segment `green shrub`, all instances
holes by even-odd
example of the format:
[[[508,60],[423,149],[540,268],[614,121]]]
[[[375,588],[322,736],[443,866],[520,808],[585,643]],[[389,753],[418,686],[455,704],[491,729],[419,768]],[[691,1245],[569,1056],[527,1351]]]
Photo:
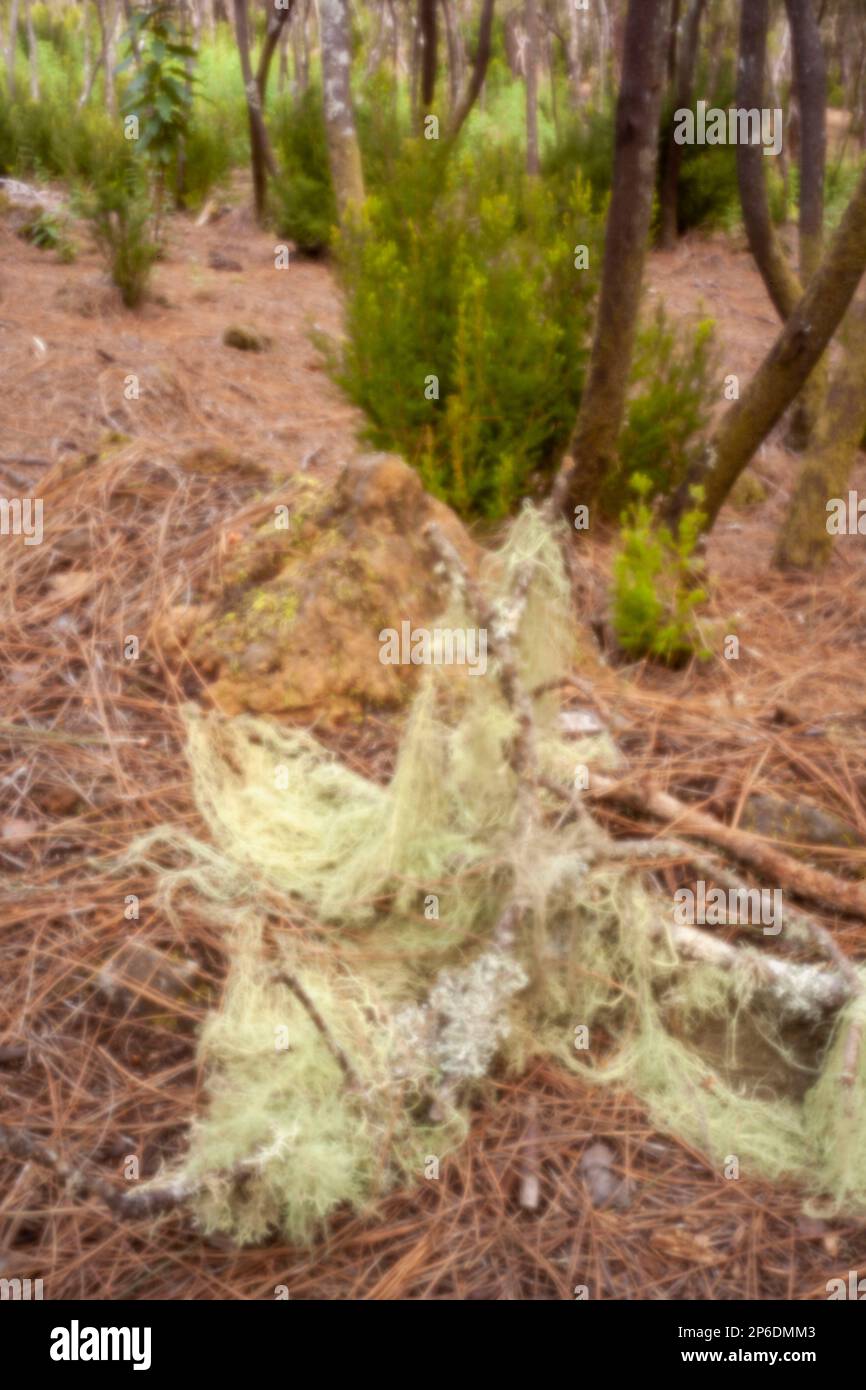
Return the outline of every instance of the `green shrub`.
[[[119,290],[124,304],[130,308],[137,308],[145,298],[153,265],[159,255],[159,247],[152,233],[152,209],[147,187],[138,168],[130,167],[124,176],[101,182],[95,189],[79,194],[76,201],[77,211],[89,222],[95,242],[106,263],[113,282]]]
[[[281,103],[275,114],[273,129],[281,176],[272,189],[273,224],[278,235],[293,240],[301,252],[313,255],[321,253],[329,246],[333,229],[337,219],[336,204],[330,172],[321,91],[312,85],[295,104],[288,100]]]
[[[331,176],[320,86],[313,84],[295,101],[284,96],[275,105],[271,126],[281,174],[271,192],[272,217],[276,233],[295,242],[299,250],[306,255],[318,255],[329,249],[338,218]],[[374,192],[389,185],[402,174],[402,143],[409,130],[408,108],[388,71],[380,71],[362,83],[356,96],[355,113],[367,192]]]
[[[22,227],[18,234],[40,249],[56,251],[59,259],[64,263],[71,263],[76,257],[76,248],[69,235],[68,220],[60,214],[43,211]]]
[[[341,237],[340,258],[347,299],[347,341],[335,374],[348,393],[366,411],[372,442],[401,453],[421,472],[427,486],[463,514],[497,518],[507,513],[558,460],[574,422],[582,390],[598,264],[599,222],[591,213],[589,191],[576,180],[567,215],[540,181],[526,179],[520,148],[447,155],[433,141],[407,143],[399,176],[368,201],[362,220]],[[590,247],[590,270],[574,269],[576,244]]]
[[[706,660],[709,655],[700,637],[695,610],[707,600],[706,592],[696,584],[704,565],[695,554],[704,518],[700,510],[701,489],[692,490],[694,506],[683,515],[675,537],[668,527],[655,521],[648,499],[651,488],[650,480],[637,474],[631,481],[638,498],[623,520],[620,551],[614,564],[613,625],[621,649],[635,657],[648,656],[675,667],[694,655]]]
[[[827,233],[834,231],[840,222],[849,202],[861,172],[862,165],[859,160],[846,161],[842,162],[836,161],[828,165],[825,192],[825,228]]]
[[[730,145],[707,146],[685,145],[680,173],[678,200],[678,225],[681,233],[695,227],[717,228],[727,226],[734,217],[738,217],[740,209],[735,147]]]
[[[246,157],[245,151],[238,152],[234,145],[231,117],[221,109],[211,112],[198,112],[193,118],[183,142],[182,176],[179,168],[176,176],[175,193],[186,208],[199,208],[213,189],[226,183],[235,164],[242,162]]]
[[[694,329],[672,323],[660,304],[651,320],[639,329],[631,371],[631,389],[619,445],[620,467],[605,483],[601,496],[602,511],[608,516],[617,516],[632,477],[638,473],[649,481],[650,495],[666,494],[678,487],[694,459],[704,437],[718,394],[713,322],[705,319]]]
[[[403,141],[410,132],[410,115],[407,94],[396,86],[392,74],[386,70],[381,70],[360,83],[355,102],[355,111],[359,142],[361,147],[365,180],[368,191],[374,192],[386,186],[398,176]]]
[[[611,189],[613,168],[615,127],[614,108],[607,106],[599,109],[590,109],[573,117],[567,122],[559,139],[547,152],[542,162],[542,173],[545,180],[556,188],[570,188],[577,169],[590,189],[594,208],[600,210],[604,207]]]
[[[194,85],[198,81],[191,68],[196,56],[195,50],[184,42],[168,4],[156,3],[151,10],[133,11],[126,37],[131,51],[117,71],[135,68],[123,95],[122,110],[125,119],[134,118],[139,124],[135,143],[137,156],[146,161],[150,173],[154,204],[154,234],[159,239],[164,190],[169,181],[177,189],[181,151],[185,149],[192,118]],[[133,51],[134,44],[139,48],[138,62]]]
[[[61,101],[46,98],[39,103],[20,101],[11,106],[0,98],[0,170],[21,177],[34,176],[91,181],[109,176],[128,160],[129,146],[124,139],[120,123],[98,107],[70,108]]]

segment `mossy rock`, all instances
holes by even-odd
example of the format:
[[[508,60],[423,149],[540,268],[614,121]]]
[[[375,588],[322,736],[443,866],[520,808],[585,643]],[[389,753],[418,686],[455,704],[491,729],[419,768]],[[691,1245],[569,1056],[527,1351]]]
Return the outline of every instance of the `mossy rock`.
[[[863,848],[863,841],[854,828],[834,814],[803,800],[787,800],[766,794],[751,794],[746,800],[740,822],[743,828],[774,840],[819,847],[848,848]]]
[[[414,627],[429,625],[441,614],[448,597],[448,578],[440,572],[423,527],[434,519],[472,570],[478,557],[475,545],[453,512],[425,492],[416,473],[397,457],[379,454],[358,457],[348,464],[334,486],[298,477],[287,491],[288,524],[278,525],[273,517],[240,539],[223,563],[219,588],[187,624],[182,611],[173,618],[174,637],[187,642],[192,660],[209,681],[209,697],[227,715],[250,712],[331,725],[358,718],[368,711],[396,709],[404,704],[417,683],[419,667],[382,664],[379,633],[408,619]]]
[[[241,351],[256,352],[266,351],[272,344],[271,338],[249,327],[240,325],[230,325],[223,334],[223,344]]]

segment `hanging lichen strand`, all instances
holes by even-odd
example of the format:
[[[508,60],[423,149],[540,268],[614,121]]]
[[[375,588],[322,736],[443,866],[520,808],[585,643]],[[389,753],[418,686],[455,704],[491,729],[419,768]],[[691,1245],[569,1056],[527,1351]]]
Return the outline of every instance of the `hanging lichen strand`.
[[[831,978],[823,969],[772,960],[769,974],[759,949],[727,947],[715,936],[672,926],[671,903],[646,890],[622,843],[613,844],[574,790],[576,766],[611,769],[618,755],[605,734],[575,743],[559,732],[556,684],[576,667],[569,590],[555,533],[539,513],[527,508],[473,582],[435,526],[430,537],[454,583],[449,626],[488,628],[490,660],[483,678],[452,667],[431,666],[414,702],[391,783],[381,787],[349,770],[308,735],[257,720],[188,712],[188,753],[208,842],[167,826],[138,843],[133,854],[156,869],[163,903],[176,920],[193,910],[224,921],[231,963],[225,996],[201,1035],[209,1094],[181,1168],[204,1228],[258,1241],[274,1228],[305,1242],[340,1203],[361,1208],[395,1184],[421,1181],[432,1157],[441,1161],[465,1132],[467,1107],[493,1072],[514,1071],[539,1052],[554,1055],[593,1084],[618,1083],[640,1094],[658,1125],[702,1148],[722,1172],[734,1156],[742,1173],[797,1179],[833,1207],[866,1208],[866,1121],[864,1117],[863,996],[856,981],[835,1021],[819,1077],[802,1102],[768,1096],[735,1070],[714,1065],[693,1041],[696,1019],[721,1023],[730,1056],[746,1024],[788,1058],[782,1030],[792,1018],[819,1026],[822,990],[799,987]]]

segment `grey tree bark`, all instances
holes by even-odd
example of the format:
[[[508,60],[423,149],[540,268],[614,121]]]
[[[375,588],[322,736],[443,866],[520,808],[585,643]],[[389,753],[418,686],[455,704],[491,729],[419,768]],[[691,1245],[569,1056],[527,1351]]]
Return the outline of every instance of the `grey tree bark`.
[[[470,77],[461,99],[452,114],[449,126],[448,137],[451,141],[455,140],[477,99],[482,89],[490,57],[492,44],[492,30],[495,0],[483,0],[475,56]]]
[[[320,0],[320,22],[324,109],[330,164],[339,217],[342,221],[351,206],[362,203],[365,195],[361,158],[355,122],[350,83],[352,58],[351,33],[347,0]]]
[[[275,177],[277,169],[265,126],[258,86],[252,71],[250,51],[249,21],[247,0],[234,0],[235,30],[246,99],[250,134],[251,162],[254,193],[254,207],[257,220],[261,222],[264,218],[267,178],[269,172]]]
[[[557,502],[563,502],[570,516],[575,504],[593,505],[606,474],[615,466],[636,331],[655,183],[660,108],[665,66],[668,0],[629,0],[624,49],[623,73],[616,114],[616,144],[612,192],[607,221],[601,291],[589,368],[571,449],[572,464],[557,482]]]
[[[797,396],[838,329],[851,304],[866,267],[866,169],[860,177],[845,214],[801,300],[787,320],[774,345],[738,401],[734,402],[724,415],[708,447],[665,510],[673,523],[692,505],[689,488],[699,484],[705,492],[701,509],[707,516],[705,529],[710,530],[733,484],[771,430]]]
[[[691,107],[701,22],[706,0],[692,0],[682,21],[682,36],[674,46],[674,110]],[[684,148],[675,141],[673,123],[666,144],[665,166],[660,195],[660,244],[663,249],[673,249],[678,239],[678,188]]]
[[[37,46],[32,14],[32,0],[25,0],[25,15],[29,65],[30,96],[34,102],[38,102],[40,98],[40,90]]]
[[[535,177],[539,172],[538,127],[538,15],[537,0],[525,0],[524,14],[526,30],[525,57],[526,152],[526,162],[527,172]]]
[[[8,37],[8,42],[6,50],[7,70],[7,92],[10,101],[14,100],[16,95],[16,64],[19,5],[18,0],[11,0]]]

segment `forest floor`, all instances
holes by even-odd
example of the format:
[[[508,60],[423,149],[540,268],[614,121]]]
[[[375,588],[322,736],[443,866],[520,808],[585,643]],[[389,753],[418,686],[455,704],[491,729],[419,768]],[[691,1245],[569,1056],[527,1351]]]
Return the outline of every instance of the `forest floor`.
[[[122,311],[90,251],[69,266],[19,240],[0,222],[0,369],[4,406],[0,495],[39,496],[40,480],[73,478],[74,511],[50,542],[69,562],[57,574],[37,551],[20,549],[3,580],[0,863],[7,878],[0,1005],[0,1067],[7,1081],[0,1122],[27,1126],[114,1180],[128,1151],[142,1153],[147,1174],[177,1148],[200,1093],[193,1038],[207,1001],[174,1005],[157,991],[152,1017],[91,986],[118,937],[118,886],[85,869],[91,855],[116,853],[143,828],[194,816],[176,706],[187,689],[155,662],[132,688],[102,638],[184,585],[172,561],[219,547],[250,495],[229,477],[192,477],[177,466],[206,445],[278,473],[301,469],[327,476],[355,451],[361,417],[329,379],[310,333],[340,333],[340,292],[327,264],[299,260],[277,273],[273,242],[235,208],[208,225],[173,219],[167,257],[155,274],[156,299],[135,315]],[[36,1166],[5,1163],[0,1212],[0,1276],[44,1277],[48,1298],[267,1298],[283,1283],[294,1297],[562,1298],[584,1283],[596,1298],[824,1298],[827,1279],[866,1265],[866,1225],[807,1214],[798,1191],[724,1181],[699,1154],[656,1132],[633,1099],[595,1091],[541,1062],[519,1083],[503,1083],[498,1104],[477,1114],[469,1140],[436,1182],[392,1196],[368,1216],[340,1218],[311,1253],[275,1245],[243,1251],[197,1235],[179,1213],[160,1222],[117,1222],[96,1200],[75,1198]],[[853,843],[808,850],[814,862],[841,874],[863,873],[866,836],[866,750],[864,552],[855,537],[839,538],[828,572],[817,580],[778,576],[770,568],[772,545],[797,464],[775,434],[752,465],[767,498],[724,513],[710,543],[711,615],[740,638],[740,655],[675,672],[597,664],[589,697],[617,735],[631,771],[736,825],[753,794],[808,801],[845,824]],[[774,313],[742,242],[720,235],[688,237],[674,253],[651,256],[647,287],[678,319],[715,318],[725,374],[747,379],[776,335]],[[593,1205],[580,1157],[590,1140],[603,1141],[632,1193],[624,1210]],[[225,970],[219,934],[199,925],[179,944],[153,926],[154,944],[183,947],[216,990]],[[373,718],[345,749],[365,766],[394,748],[395,730]],[[866,927],[827,912],[822,919],[847,953],[866,957]],[[273,340],[267,351],[247,354],[222,345],[231,324],[246,325]],[[523,1210],[516,1197],[529,1150],[542,1187],[538,1209]],[[581,555],[586,575],[601,581],[609,570],[611,545],[601,539]],[[20,740],[10,725],[81,731],[81,738]],[[610,814],[614,828],[650,827],[638,818]],[[138,377],[139,399],[123,395],[130,374]],[[851,484],[866,493],[863,459]]]

